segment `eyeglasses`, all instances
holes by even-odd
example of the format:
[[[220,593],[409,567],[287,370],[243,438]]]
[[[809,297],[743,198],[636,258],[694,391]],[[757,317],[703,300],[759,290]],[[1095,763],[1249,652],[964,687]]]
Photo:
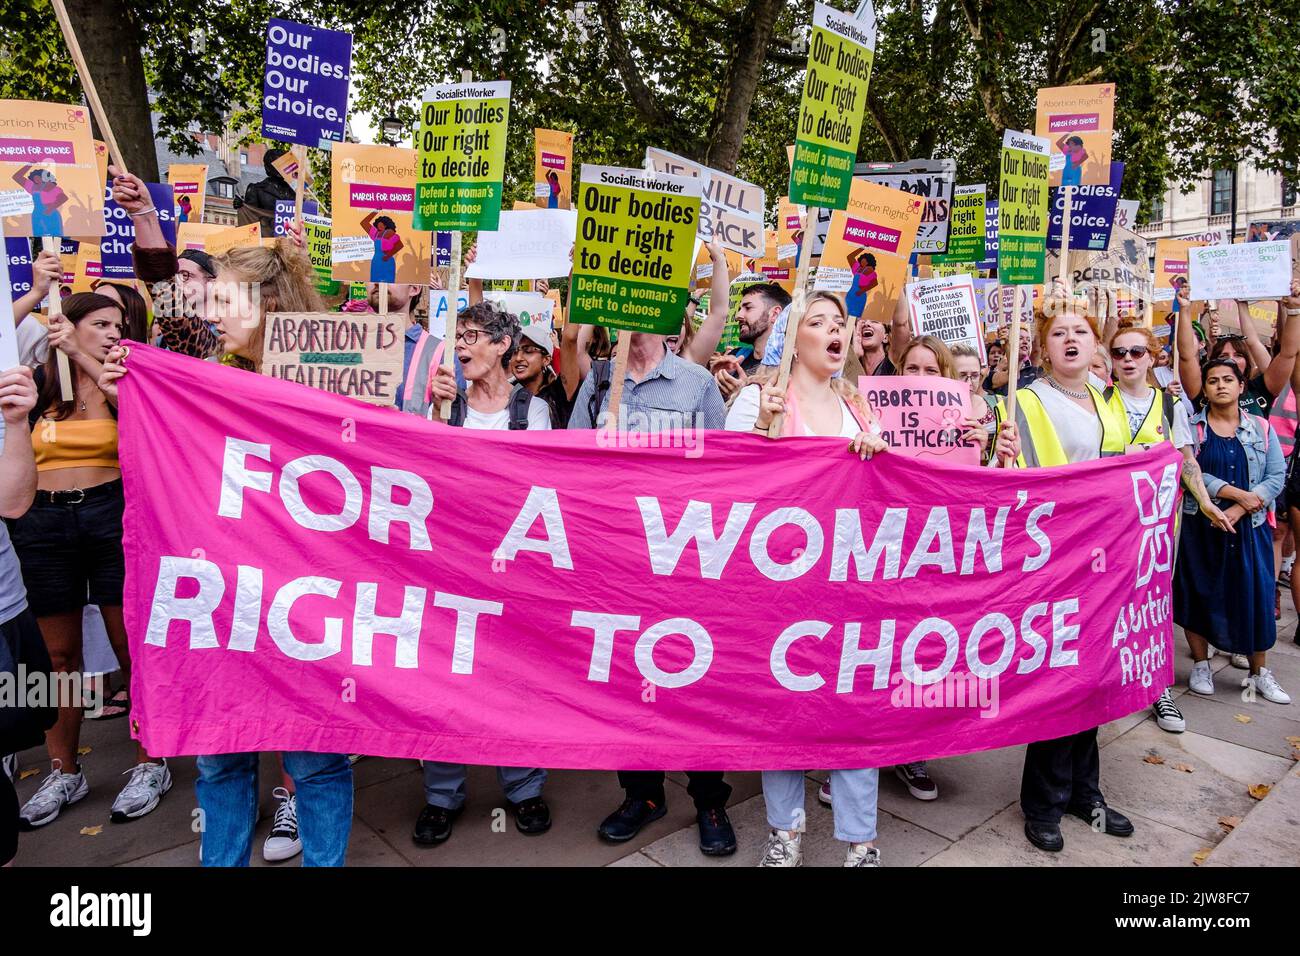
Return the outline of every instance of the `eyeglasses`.
[[[535,346],[528,345],[520,347],[519,351],[524,355],[529,356],[544,356],[548,354],[548,352]],[[467,344],[473,344],[473,342],[467,342]]]
[[[1215,341],[1220,342],[1230,341],[1231,342],[1241,342],[1245,340],[1244,335],[1237,333],[1230,333],[1217,335]]]
[[[1140,358],[1144,355],[1149,355],[1149,349],[1145,346],[1134,346],[1129,348],[1117,347],[1112,347],[1109,349],[1112,359],[1119,360],[1129,357],[1135,360]]]
[[[959,380],[961,380],[969,383],[978,382],[984,377],[978,370],[973,372],[958,373]]]
[[[475,345],[482,330],[474,328],[470,328],[456,332],[455,341],[470,346]]]

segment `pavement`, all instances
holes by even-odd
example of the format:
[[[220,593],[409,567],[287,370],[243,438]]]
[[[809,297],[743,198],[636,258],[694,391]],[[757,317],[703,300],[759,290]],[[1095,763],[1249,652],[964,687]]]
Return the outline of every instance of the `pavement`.
[[[1062,824],[1066,848],[1056,855],[1038,851],[1025,841],[1018,796],[1023,746],[932,761],[929,766],[941,794],[935,802],[916,801],[890,771],[881,771],[877,844],[885,866],[1296,866],[1300,858],[1300,647],[1294,643],[1298,616],[1284,596],[1284,616],[1268,664],[1298,703],[1286,706],[1241,699],[1240,672],[1221,654],[1212,659],[1217,691],[1213,699],[1188,693],[1186,681],[1192,665],[1180,630],[1177,636],[1175,700],[1187,719],[1188,731],[1175,735],[1160,730],[1146,710],[1101,727],[1101,785],[1109,803],[1132,818],[1137,833],[1125,840],[1099,834],[1070,816]],[[668,773],[668,814],[626,844],[612,846],[596,838],[597,823],[623,799],[614,772],[552,771],[545,790],[555,823],[546,835],[527,837],[516,832],[492,768],[471,767],[467,787],[469,799],[450,840],[434,849],[416,846],[409,835],[424,800],[416,761],[364,758],[354,768],[356,798],[348,864],[354,866],[753,866],[762,854],[767,829],[758,773],[728,773],[734,791],[729,808],[740,848],[731,858],[705,858],[697,850],[694,816],[683,773]],[[85,722],[82,760],[92,792],[51,825],[20,837],[17,866],[197,866],[199,843],[193,758],[171,761],[175,786],[151,815],[128,824],[110,824],[109,809],[135,758],[125,719]],[[808,825],[804,838],[804,866],[842,864],[844,847],[832,838],[831,812],[815,799],[826,772],[810,772],[806,777]],[[260,776],[261,810],[253,866],[298,866],[301,859],[266,865],[260,858],[260,845],[269,830],[279,772],[274,756],[263,756]],[[23,801],[38,787],[46,763],[43,749],[20,754],[18,792]]]

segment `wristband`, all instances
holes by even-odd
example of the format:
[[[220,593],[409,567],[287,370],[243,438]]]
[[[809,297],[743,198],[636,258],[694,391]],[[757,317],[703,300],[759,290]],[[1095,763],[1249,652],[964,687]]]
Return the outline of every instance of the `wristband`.
[[[1287,316],[1295,316],[1300,315],[1300,308],[1286,308],[1285,312]]]
[[[131,218],[137,218],[158,212],[156,206],[151,205],[146,209],[135,212],[127,213]]]

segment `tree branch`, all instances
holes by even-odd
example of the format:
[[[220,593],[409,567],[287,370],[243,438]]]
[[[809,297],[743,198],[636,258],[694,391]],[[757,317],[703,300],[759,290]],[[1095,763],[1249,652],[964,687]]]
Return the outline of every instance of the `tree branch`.
[[[610,55],[635,108],[650,125],[667,127],[673,125],[672,120],[642,79],[640,71],[632,55],[622,28],[616,0],[598,0],[597,7],[607,35]]]

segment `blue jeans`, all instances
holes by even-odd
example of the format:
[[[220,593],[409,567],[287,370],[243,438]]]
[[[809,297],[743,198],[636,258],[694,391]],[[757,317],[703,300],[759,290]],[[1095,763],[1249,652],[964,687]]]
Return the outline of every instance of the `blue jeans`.
[[[456,810],[463,806],[466,798],[465,784],[467,765],[425,760],[423,766],[425,796],[428,804],[450,810]],[[498,780],[507,799],[513,803],[518,803],[541,796],[547,773],[544,769],[497,767]]]
[[[197,757],[199,777],[196,783],[197,798],[203,814],[202,864],[211,867],[249,866],[257,817],[259,753],[238,753]],[[282,754],[285,771],[294,780],[304,866],[343,866],[351,828],[353,809],[352,770],[345,755],[287,751]]]
[[[851,770],[831,770],[830,777],[835,839],[849,843],[867,843],[876,839],[878,783],[878,769],[855,769]],[[776,830],[801,831],[806,829],[806,818],[804,813],[805,775],[799,771],[762,771],[762,784],[769,825]]]

